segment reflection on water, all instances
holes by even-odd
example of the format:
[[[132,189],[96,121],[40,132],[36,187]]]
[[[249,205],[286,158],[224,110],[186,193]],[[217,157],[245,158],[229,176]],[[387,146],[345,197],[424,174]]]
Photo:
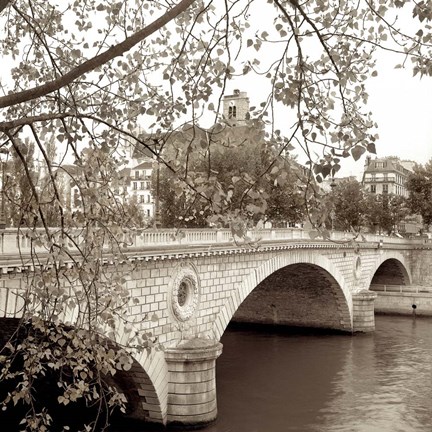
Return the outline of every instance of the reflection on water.
[[[296,334],[280,331],[228,330],[223,337],[224,351],[217,363],[217,384],[219,415],[216,423],[206,428],[205,432],[388,432],[412,432],[432,431],[432,319],[378,316],[376,320],[376,333],[368,335],[346,335]]]

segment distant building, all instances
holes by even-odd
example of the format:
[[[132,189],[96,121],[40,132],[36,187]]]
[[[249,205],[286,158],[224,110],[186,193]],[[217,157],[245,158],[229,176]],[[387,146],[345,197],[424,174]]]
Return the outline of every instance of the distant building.
[[[248,117],[249,111],[249,99],[246,92],[242,92],[236,88],[232,95],[225,95],[223,98],[223,119],[231,125],[234,126],[245,125]]]
[[[141,161],[137,165],[133,165],[130,170],[130,182],[128,182],[129,186],[127,190],[127,196],[136,196],[136,201],[144,216],[151,219],[154,215],[154,202],[152,192],[151,180],[154,162],[150,159],[146,159]]]
[[[210,142],[215,143],[228,143],[232,146],[241,145],[248,141],[252,143],[262,142],[265,138],[263,124],[259,121],[249,120],[249,99],[246,92],[234,89],[233,94],[223,96],[223,103],[222,112],[217,123],[209,128],[203,128],[196,124],[186,124],[180,129],[167,132],[148,133],[141,130],[135,130],[134,135],[139,137],[139,141],[124,137],[118,148],[118,154],[124,161],[119,167],[120,181],[113,189],[113,193],[121,202],[125,203],[131,200],[138,205],[144,217],[151,219],[155,217],[156,201],[153,191],[157,189],[152,184],[153,172],[157,167],[157,155],[160,151],[164,160],[170,164],[180,160],[184,160],[190,150],[188,144],[194,143],[194,151],[207,152],[207,146]],[[77,167],[71,166],[66,166],[58,170],[58,176],[64,186],[68,209],[74,211],[80,208],[79,191],[73,180],[73,174]],[[307,169],[294,162],[294,167],[304,174]]]
[[[366,160],[362,183],[366,191],[373,194],[392,194],[406,197],[409,195],[405,185],[408,177],[413,171],[414,162],[410,161],[402,161],[395,157],[377,158],[373,160],[368,156]]]
[[[135,198],[137,204],[145,217],[153,218],[155,214],[156,197],[153,197],[152,186],[152,171],[157,167],[156,153],[162,149],[165,158],[171,158],[175,159],[178,154],[185,151],[185,143],[193,141],[208,141],[210,133],[215,141],[228,136],[231,141],[241,141],[249,128],[247,118],[249,111],[249,99],[246,92],[235,90],[232,95],[224,95],[223,100],[223,112],[221,122],[207,130],[194,125],[186,125],[180,130],[167,133],[152,134],[143,132],[139,133],[142,141],[148,144],[152,151],[140,143],[126,141],[123,146],[128,163],[124,171],[127,180],[125,189],[122,194],[126,199]],[[168,155],[164,153],[167,149],[172,154]]]
[[[362,183],[366,191],[372,194],[391,194],[404,197],[408,197],[409,193],[405,185],[409,176],[413,171],[415,162],[407,160],[401,160],[397,157],[390,157],[371,159],[369,156],[366,160]],[[397,228],[398,232],[404,235],[416,235],[423,227],[421,215],[409,215],[404,220],[399,223]]]

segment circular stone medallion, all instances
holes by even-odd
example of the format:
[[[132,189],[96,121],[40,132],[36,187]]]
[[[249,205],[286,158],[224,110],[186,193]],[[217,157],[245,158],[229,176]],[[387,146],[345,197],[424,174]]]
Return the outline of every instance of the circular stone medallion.
[[[173,276],[170,283],[171,287],[170,291],[171,293],[171,308],[176,319],[180,321],[186,321],[191,318],[197,308],[199,300],[199,283],[197,273],[192,265],[188,264],[185,264],[176,269],[176,271]]]

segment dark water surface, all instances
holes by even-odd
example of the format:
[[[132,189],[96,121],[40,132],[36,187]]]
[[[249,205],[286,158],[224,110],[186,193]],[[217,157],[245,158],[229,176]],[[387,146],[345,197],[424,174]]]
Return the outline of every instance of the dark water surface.
[[[268,331],[229,329],[223,337],[224,352],[217,362],[217,386],[219,414],[217,422],[203,430],[207,432],[286,432],[290,431],[307,432],[389,432],[432,431],[432,319],[414,319],[407,317],[376,316],[376,333],[369,335],[344,335],[298,334],[281,331]]]

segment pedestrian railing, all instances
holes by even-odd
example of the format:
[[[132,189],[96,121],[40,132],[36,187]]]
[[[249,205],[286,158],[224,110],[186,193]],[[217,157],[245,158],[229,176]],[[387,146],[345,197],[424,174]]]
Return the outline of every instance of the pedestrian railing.
[[[423,293],[428,293],[432,294],[432,287],[419,286],[415,285],[397,285],[375,284],[370,285],[370,290],[377,292],[400,293],[414,293],[418,294]]]

